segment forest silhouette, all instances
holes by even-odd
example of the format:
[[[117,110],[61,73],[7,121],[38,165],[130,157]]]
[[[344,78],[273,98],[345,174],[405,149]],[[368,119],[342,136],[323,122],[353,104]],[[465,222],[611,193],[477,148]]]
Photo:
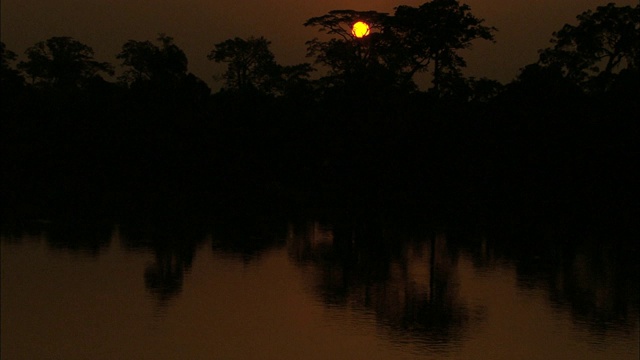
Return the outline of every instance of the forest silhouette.
[[[214,45],[207,58],[226,65],[222,90],[212,93],[207,83],[188,71],[188,58],[170,36],[161,33],[155,41],[128,40],[116,56],[121,69],[116,79],[113,64],[95,60],[92,48],[71,37],[53,37],[27,48],[23,62],[2,43],[1,112],[3,217],[48,217],[67,213],[88,212],[109,216],[123,211],[133,213],[165,211],[275,211],[305,207],[363,209],[418,209],[423,212],[450,215],[514,214],[560,214],[582,220],[600,218],[631,224],[637,155],[640,90],[640,7],[608,5],[579,14],[577,25],[566,25],[552,35],[549,48],[540,50],[539,62],[525,65],[517,77],[507,85],[487,78],[464,77],[461,50],[470,48],[473,41],[492,41],[496,30],[474,16],[469,7],[454,0],[434,0],[417,7],[399,6],[392,15],[373,11],[336,10],[303,23],[320,31],[319,37],[306,42],[313,64],[279,65],[265,37],[233,38]],[[357,20],[369,23],[372,33],[359,40],[349,30]],[[419,79],[430,79],[430,88],[421,91],[416,84]]]

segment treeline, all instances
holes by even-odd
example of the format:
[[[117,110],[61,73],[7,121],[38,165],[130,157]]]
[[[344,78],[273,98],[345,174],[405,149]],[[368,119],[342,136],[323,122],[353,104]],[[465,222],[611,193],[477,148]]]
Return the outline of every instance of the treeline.
[[[566,25],[552,36],[550,47],[541,51],[539,62],[525,66],[515,80],[507,84],[484,78],[466,78],[462,73],[465,63],[459,52],[476,40],[492,41],[495,30],[471,14],[470,8],[453,0],[433,0],[418,7],[398,6],[393,14],[337,10],[305,22],[332,36],[309,40],[307,49],[315,64],[278,65],[265,38],[231,39],[214,45],[208,59],[227,65],[222,90],[213,94],[206,83],[188,71],[188,58],[169,36],[161,34],[156,42],[129,40],[117,56],[123,71],[113,82],[114,65],[94,59],[92,48],[70,37],[54,37],[26,49],[26,60],[16,63],[17,55],[2,45],[2,200],[4,213],[46,217],[48,212],[81,209],[143,212],[161,209],[282,208],[309,206],[335,206],[351,208],[408,207],[443,213],[483,213],[521,209],[573,209],[585,214],[606,213],[631,218],[627,211],[634,206],[628,191],[635,182],[632,170],[636,167],[640,94],[640,7],[619,7],[611,4],[578,15],[578,25]],[[357,21],[366,21],[372,29],[364,39],[352,36],[350,26]],[[421,92],[414,83],[420,75],[433,79],[430,89]]]

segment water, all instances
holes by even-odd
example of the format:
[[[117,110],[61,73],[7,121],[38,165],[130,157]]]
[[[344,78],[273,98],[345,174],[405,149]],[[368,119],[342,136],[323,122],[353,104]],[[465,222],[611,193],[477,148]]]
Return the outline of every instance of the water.
[[[117,224],[43,223],[3,231],[2,243],[1,359],[434,359],[638,359],[638,324],[637,249],[632,245],[567,235],[481,235],[382,222],[278,221],[253,218],[194,225],[174,222]]]

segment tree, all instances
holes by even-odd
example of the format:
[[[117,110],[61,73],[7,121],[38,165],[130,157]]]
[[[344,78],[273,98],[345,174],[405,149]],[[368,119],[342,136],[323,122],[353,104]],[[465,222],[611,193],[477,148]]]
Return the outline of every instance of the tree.
[[[2,85],[2,89],[5,94],[11,92],[6,90],[12,89],[16,89],[22,87],[24,83],[24,79],[19,72],[11,67],[11,63],[15,62],[18,56],[12,51],[6,49],[6,45],[2,42],[0,42],[0,82]]]
[[[237,37],[233,39],[229,39],[214,45],[214,49],[208,54],[208,59],[217,63],[227,63],[227,68],[222,77],[227,90],[238,91],[257,90],[263,93],[275,95],[282,95],[294,91],[304,89],[308,90],[310,73],[314,70],[309,63],[305,63],[289,66],[283,66],[276,63],[274,55],[269,48],[271,42],[262,37],[258,38],[251,37],[244,39]]]
[[[277,65],[277,78],[272,89],[280,95],[298,97],[307,95],[308,93],[312,91],[312,87],[310,79],[310,73],[316,70],[308,63],[296,64],[298,65],[285,66]]]
[[[579,84],[589,83],[599,88],[607,86],[617,73],[623,70],[630,70],[637,71],[640,67],[640,4],[633,8],[629,6],[619,7],[611,3],[605,6],[596,7],[596,12],[589,10],[577,16],[578,25],[565,24],[563,28],[553,34],[551,41],[553,46],[540,51],[539,64],[546,67],[557,67],[561,69],[563,76]]]
[[[311,18],[305,22],[303,26],[314,26],[319,27],[319,31],[331,35],[338,36],[325,40],[315,38],[307,42],[307,56],[316,58],[315,62],[329,67],[329,75],[325,80],[334,85],[354,82],[359,83],[366,79],[377,82],[379,87],[383,79],[393,78],[390,74],[393,70],[388,61],[389,48],[392,41],[384,31],[389,14],[372,11],[334,10],[323,16]],[[367,23],[370,28],[370,34],[362,38],[356,38],[352,33],[352,25],[359,21]]]
[[[339,36],[328,40],[314,39],[308,42],[308,56],[316,56],[316,62],[329,66],[332,76],[347,76],[364,70],[368,76],[373,75],[389,81],[390,76],[395,77],[391,81],[397,85],[404,87],[413,85],[413,79],[416,72],[432,69],[434,90],[438,90],[445,75],[449,77],[457,75],[466,64],[463,58],[458,54],[459,50],[469,48],[472,41],[478,39],[493,40],[493,32],[497,29],[481,25],[485,21],[472,15],[469,6],[459,4],[457,0],[433,0],[418,7],[404,6],[397,7],[393,16],[373,11],[334,10],[323,16],[309,19],[304,26],[319,26],[322,32]],[[369,22],[373,32],[365,39],[355,39],[351,34],[351,26],[357,21]]]
[[[159,46],[149,41],[138,41],[130,40],[122,46],[122,50],[116,57],[122,61],[122,66],[127,69],[119,79],[130,87],[134,93],[154,102],[161,102],[165,105],[178,102],[189,103],[198,102],[210,96],[210,90],[206,83],[193,74],[188,72],[188,60],[186,54],[174,42],[173,38],[162,33],[157,38]]]
[[[334,10],[325,15],[308,19],[303,26],[320,26],[319,31],[331,35],[336,35],[340,38],[333,38],[327,41],[323,41],[315,38],[307,42],[308,48],[308,56],[316,56],[316,62],[330,67],[331,71],[335,74],[347,73],[360,68],[383,62],[381,57],[383,52],[383,39],[382,34],[388,14],[374,11]],[[359,21],[367,23],[371,31],[368,36],[358,39],[352,33],[352,25]]]
[[[484,78],[477,79],[473,77],[466,78],[456,73],[444,73],[440,83],[439,95],[441,99],[445,99],[451,102],[458,103],[487,103],[499,95],[503,89],[503,85],[499,82],[495,80]]]
[[[149,41],[138,41],[130,40],[122,46],[122,50],[116,57],[122,61],[122,65],[127,69],[119,79],[130,85],[148,82],[156,84],[163,84],[174,83],[179,80],[184,79],[188,74],[188,61],[184,52],[173,42],[173,38],[161,33],[157,39],[160,43],[160,47],[155,45]]]
[[[113,68],[108,62],[99,62],[94,60],[94,53],[92,48],[70,37],[53,37],[47,40],[38,43],[26,50],[28,61],[19,63],[18,68],[30,76],[32,83],[42,86],[49,86],[59,88],[83,88],[89,81],[100,77],[101,73],[113,75]]]
[[[431,69],[434,90],[438,92],[444,77],[454,75],[466,66],[466,62],[457,51],[470,48],[473,40],[480,39],[493,41],[496,28],[482,25],[485,21],[471,14],[469,5],[460,5],[457,0],[433,0],[423,4],[416,8],[405,5],[397,7],[389,25],[390,30],[395,40],[394,44],[398,48],[396,61],[403,66],[407,78],[412,78],[415,73]]]
[[[208,59],[217,63],[227,63],[227,69],[222,76],[226,87],[230,90],[243,90],[256,89],[266,91],[270,91],[273,85],[273,81],[277,74],[278,67],[275,61],[275,57],[269,48],[270,42],[263,37],[258,38],[250,37],[247,40],[237,37],[233,39],[229,39],[214,45],[214,49],[208,54]]]

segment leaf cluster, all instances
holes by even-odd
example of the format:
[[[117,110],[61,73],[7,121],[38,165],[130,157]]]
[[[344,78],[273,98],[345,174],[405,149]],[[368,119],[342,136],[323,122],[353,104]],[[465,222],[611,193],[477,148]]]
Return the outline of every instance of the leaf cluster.
[[[551,41],[553,46],[540,51],[539,64],[546,67],[557,67],[565,77],[577,83],[597,82],[599,78],[611,78],[613,74],[623,70],[632,70],[637,71],[640,67],[640,4],[635,7],[627,6],[619,7],[612,3],[608,5],[597,7],[595,11],[588,10],[577,16],[578,25],[565,24],[559,31],[553,33]]]
[[[403,5],[396,8],[393,15],[371,11],[338,10],[330,12],[326,15],[309,19],[304,25],[319,27],[319,31],[336,36],[327,40],[316,38],[308,42],[308,56],[316,58],[316,63],[328,66],[334,78],[349,74],[360,69],[383,71],[393,74],[399,84],[410,84],[417,72],[431,70],[434,78],[434,85],[441,81],[443,72],[458,73],[460,68],[465,67],[466,63],[458,51],[470,47],[473,40],[480,39],[493,41],[494,28],[483,25],[484,20],[473,16],[468,5],[460,5],[457,0],[434,0],[417,7]],[[372,34],[364,39],[356,39],[350,32],[351,26],[358,21],[368,22],[372,30]]]
[[[81,87],[89,80],[97,76],[101,73],[113,75],[114,71],[110,63],[94,61],[94,52],[92,48],[70,37],[53,37],[45,41],[39,42],[25,51],[29,61],[19,63],[17,68],[28,74],[34,84],[45,86],[55,86],[68,88]]]
[[[188,62],[186,54],[173,42],[173,38],[163,34],[159,34],[157,41],[161,44],[158,46],[149,41],[138,41],[130,40],[122,46],[122,50],[117,57],[127,69],[119,79],[128,84],[141,83],[139,82],[150,81],[155,83],[172,82],[185,77],[187,73]]]

